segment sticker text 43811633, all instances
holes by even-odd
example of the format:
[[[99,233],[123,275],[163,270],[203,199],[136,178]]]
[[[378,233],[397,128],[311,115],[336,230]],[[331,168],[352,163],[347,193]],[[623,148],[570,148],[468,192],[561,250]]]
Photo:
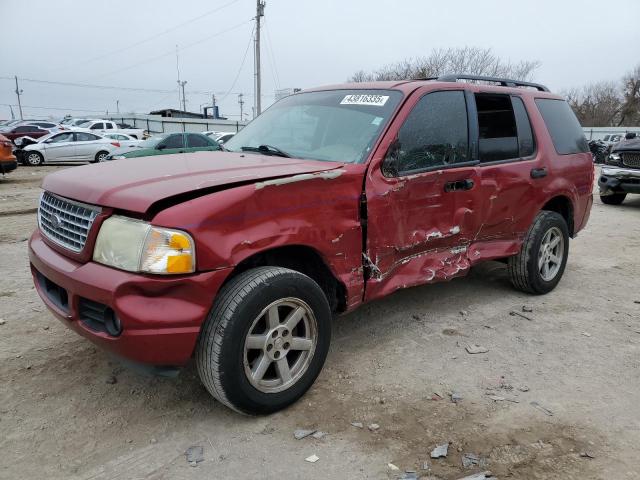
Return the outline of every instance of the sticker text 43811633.
[[[380,106],[384,106],[390,96],[371,94],[351,94],[345,96],[340,103],[342,105],[357,105]]]

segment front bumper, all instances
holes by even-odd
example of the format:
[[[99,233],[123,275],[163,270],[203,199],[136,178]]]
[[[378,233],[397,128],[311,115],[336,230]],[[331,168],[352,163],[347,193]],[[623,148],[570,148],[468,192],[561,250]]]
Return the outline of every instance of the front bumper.
[[[640,169],[636,169],[611,166],[603,166],[598,182],[601,197],[617,193],[636,193],[640,194]]]
[[[187,363],[193,353],[202,324],[207,316],[217,292],[229,273],[231,269],[220,270],[176,277],[163,277],[129,273],[92,262],[83,264],[73,261],[50,248],[44,241],[39,231],[35,231],[29,242],[29,256],[36,289],[46,305],[65,325],[99,346],[133,362],[159,366],[181,366]],[[106,305],[118,316],[122,325],[122,333],[118,336],[113,336],[104,331],[95,331],[81,314],[81,304],[88,301]]]

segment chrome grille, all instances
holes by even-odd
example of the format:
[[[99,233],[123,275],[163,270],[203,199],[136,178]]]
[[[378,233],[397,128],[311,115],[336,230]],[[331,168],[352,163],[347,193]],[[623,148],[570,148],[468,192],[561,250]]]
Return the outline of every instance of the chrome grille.
[[[636,152],[625,152],[621,154],[621,155],[624,166],[635,168],[640,168],[640,153]]]
[[[38,212],[38,221],[41,232],[48,238],[54,242],[74,252],[82,251],[93,222],[102,209],[97,207],[65,199],[45,191],[41,196]]]

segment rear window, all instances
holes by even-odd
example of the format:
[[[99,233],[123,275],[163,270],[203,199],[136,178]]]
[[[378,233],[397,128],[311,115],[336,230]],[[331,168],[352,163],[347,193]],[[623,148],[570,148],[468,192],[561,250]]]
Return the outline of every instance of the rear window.
[[[537,98],[535,101],[542,116],[552,139],[555,149],[559,155],[563,155],[588,152],[589,150],[587,140],[579,123],[573,112],[567,103],[562,100]]]

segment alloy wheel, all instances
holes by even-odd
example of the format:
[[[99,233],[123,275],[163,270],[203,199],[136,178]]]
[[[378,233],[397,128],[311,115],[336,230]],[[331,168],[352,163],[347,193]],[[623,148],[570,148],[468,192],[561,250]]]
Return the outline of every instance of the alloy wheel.
[[[286,390],[296,383],[304,374],[313,358],[318,338],[317,322],[312,310],[305,302],[297,298],[284,298],[267,305],[253,321],[245,339],[244,350],[244,368],[248,381],[258,390],[264,393],[276,393]]]
[[[27,162],[31,165],[37,166],[41,163],[41,159],[38,153],[32,153],[27,156]]]
[[[560,229],[556,227],[551,227],[545,234],[541,242],[538,254],[538,269],[543,280],[548,282],[554,279],[561,267],[564,255],[564,238]]]

